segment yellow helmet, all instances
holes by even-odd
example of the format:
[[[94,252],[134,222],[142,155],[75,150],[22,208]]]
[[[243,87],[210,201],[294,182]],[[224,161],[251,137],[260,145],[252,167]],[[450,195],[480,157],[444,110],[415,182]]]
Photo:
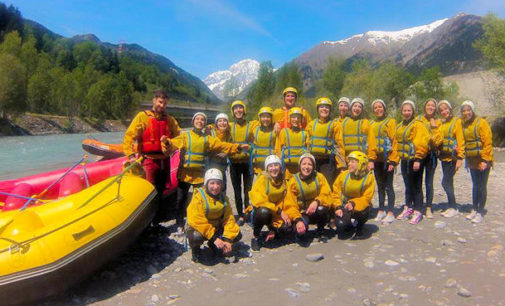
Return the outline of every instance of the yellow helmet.
[[[348,155],[348,159],[354,159],[358,161],[358,172],[360,173],[364,173],[367,171],[368,163],[368,157],[365,153],[358,151],[353,151]]]
[[[288,87],[283,90],[283,95],[284,95],[289,92],[291,92],[295,94],[297,96],[298,94],[297,89],[293,87]]]
[[[303,115],[303,113],[301,108],[299,107],[292,107],[289,111],[289,116],[296,115],[304,116]]]
[[[331,99],[330,99],[326,97],[322,97],[318,99],[317,98],[316,104],[316,108],[322,105],[327,105],[331,107],[332,107],[332,103]]]
[[[259,112],[258,113],[258,117],[259,117],[263,114],[271,114],[269,115],[273,116],[273,109],[271,107],[267,106],[260,108]]]
[[[236,106],[241,105],[244,109],[244,113],[246,113],[247,112],[245,103],[244,102],[240,100],[235,100],[237,101],[232,102],[231,106],[231,110],[233,114],[233,108]]]

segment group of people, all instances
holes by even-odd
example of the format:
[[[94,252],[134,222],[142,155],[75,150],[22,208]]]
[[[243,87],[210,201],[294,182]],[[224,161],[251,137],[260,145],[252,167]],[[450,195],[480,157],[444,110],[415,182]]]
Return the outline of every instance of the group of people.
[[[328,224],[340,235],[353,235],[353,240],[364,237],[363,228],[369,217],[371,202],[377,185],[379,208],[375,221],[385,224],[397,220],[406,220],[415,225],[424,217],[432,219],[433,179],[438,160],[441,160],[443,174],[442,185],[447,195],[448,205],[441,215],[449,218],[458,214],[453,183],[454,176],[465,160],[470,172],[473,185],[473,211],[465,217],[475,224],[482,221],[487,194],[487,182],[493,159],[492,134],[488,121],[476,115],[474,102],[464,101],[460,109],[461,116],[454,115],[450,101],[429,99],[425,101],[423,112],[418,113],[415,102],[406,99],[401,105],[400,110],[402,121],[398,122],[388,114],[387,104],[379,98],[371,103],[374,120],[364,118],[365,101],[360,98],[339,98],[337,117],[332,117],[333,103],[329,98],[320,98],[316,100],[317,118],[312,119],[306,109],[296,106],[298,95],[296,88],[288,87],[283,92],[284,106],[275,110],[267,106],[260,109],[255,120],[247,121],[246,116],[247,109],[244,101],[234,101],[231,105],[232,121],[225,113],[217,115],[214,124],[208,124],[206,115],[200,112],[193,114],[191,130],[181,132],[176,120],[164,112],[168,97],[164,91],[155,91],[152,110],[138,113],[125,134],[124,153],[131,157],[144,156],[143,165],[147,176],[161,195],[169,175],[169,156],[178,149],[182,153],[178,175],[177,202],[177,225],[182,228],[186,213],[186,232],[195,262],[200,260],[201,245],[207,240],[209,246],[215,253],[228,254],[232,249],[233,243],[241,239],[240,226],[247,222],[253,227],[252,250],[258,251],[264,243],[284,234],[293,234],[300,243],[307,240],[310,223],[316,225],[316,234],[322,242],[328,240],[324,229]],[[394,216],[395,194],[393,183],[395,169],[399,164],[405,187],[405,203],[401,214]],[[226,176],[229,167],[238,219],[234,217],[225,192],[227,187]],[[193,186],[193,197],[186,206],[188,190]],[[423,173],[427,197],[423,201]],[[133,151],[132,143],[138,142],[137,151]],[[266,225],[268,232],[262,236],[262,230]]]

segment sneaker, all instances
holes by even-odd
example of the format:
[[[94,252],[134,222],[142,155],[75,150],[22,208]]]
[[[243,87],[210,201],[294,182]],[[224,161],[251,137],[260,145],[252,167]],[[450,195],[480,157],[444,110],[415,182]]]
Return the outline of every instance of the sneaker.
[[[236,225],[243,226],[245,224],[245,220],[244,217],[241,216],[236,223],[238,224]]]
[[[256,252],[260,251],[260,247],[261,249],[260,243],[258,238],[252,238],[251,241],[251,250],[255,252]]]
[[[469,214],[465,217],[467,220],[471,220],[476,216],[477,212],[474,210],[472,210],[470,214]]]
[[[473,223],[481,223],[483,219],[482,215],[480,213],[476,213],[475,217],[470,221]]]
[[[443,215],[443,216],[447,218],[451,218],[457,215],[458,213],[458,211],[457,210],[453,208],[448,208],[450,209],[447,209]]]
[[[431,208],[432,207],[428,207],[426,208],[426,212],[425,214],[427,219],[433,219],[433,214]]]
[[[395,219],[394,215],[388,215],[382,220],[382,224],[388,224],[392,223]]]
[[[379,222],[380,222],[386,217],[386,213],[383,211],[379,211],[375,219],[374,220],[374,221]]]
[[[398,221],[399,220],[403,220],[407,219],[413,214],[413,210],[410,208],[405,207],[401,214],[397,216]]]
[[[422,214],[420,212],[417,212],[413,213],[410,221],[408,222],[411,224],[415,225],[419,223],[422,219]]]

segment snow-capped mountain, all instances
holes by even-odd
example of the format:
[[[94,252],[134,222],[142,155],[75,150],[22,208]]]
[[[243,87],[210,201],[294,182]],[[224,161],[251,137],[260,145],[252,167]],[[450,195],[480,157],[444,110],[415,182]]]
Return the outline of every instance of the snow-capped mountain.
[[[236,96],[246,88],[249,84],[257,79],[260,64],[258,61],[250,59],[244,59],[230,66],[228,70],[219,71],[212,73],[206,77],[203,81],[214,93],[217,96],[221,99],[225,99],[227,94],[228,95]]]
[[[452,74],[477,70],[482,66],[482,59],[478,52],[473,48],[472,43],[481,37],[483,32],[481,16],[469,15],[460,13],[451,18],[447,18],[435,21],[429,24],[396,31],[370,31],[337,41],[324,41],[293,60],[301,69],[304,79],[304,90],[310,89],[317,80],[321,78],[322,73],[330,57],[342,58],[351,61],[358,58],[364,58],[370,60],[374,65],[386,61],[393,61],[413,71],[417,71],[425,67],[439,66],[443,74]]]

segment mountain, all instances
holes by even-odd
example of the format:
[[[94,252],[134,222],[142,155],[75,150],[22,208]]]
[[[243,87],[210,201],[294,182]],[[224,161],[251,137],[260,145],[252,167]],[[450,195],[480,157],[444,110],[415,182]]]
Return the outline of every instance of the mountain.
[[[237,96],[241,92],[248,87],[248,85],[257,79],[260,64],[258,61],[250,59],[244,59],[230,66],[228,70],[219,71],[212,73],[206,77],[203,81],[220,99],[224,99],[227,93],[224,91],[231,91],[233,96]]]
[[[308,90],[314,87],[314,83],[321,78],[322,73],[330,57],[334,57],[346,59],[350,62],[360,58],[368,59],[374,66],[386,61],[392,61],[401,65],[414,72],[419,71],[426,67],[439,66],[442,72],[446,75],[475,71],[482,69],[482,58],[472,45],[483,33],[481,17],[459,13],[453,17],[435,21],[429,24],[396,31],[370,31],[337,41],[325,41],[313,47],[293,60],[301,69],[304,81],[304,89]]]

